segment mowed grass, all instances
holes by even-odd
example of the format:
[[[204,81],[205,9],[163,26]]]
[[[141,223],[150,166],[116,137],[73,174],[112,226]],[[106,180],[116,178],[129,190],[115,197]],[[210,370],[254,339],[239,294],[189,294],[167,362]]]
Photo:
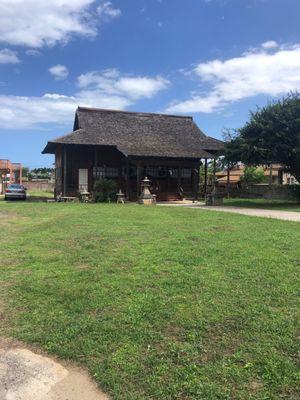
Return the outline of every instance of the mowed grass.
[[[254,208],[274,210],[293,211],[300,212],[300,198],[298,202],[294,201],[273,200],[263,199],[252,199],[232,198],[228,199],[224,198],[224,205],[226,206],[243,207]]]
[[[54,194],[53,192],[38,190],[32,191],[30,190],[27,192],[29,199],[40,198],[46,198],[44,199],[50,198],[54,199]]]
[[[122,400],[163,399],[300,399],[297,355],[300,334],[297,327],[300,251],[300,223],[172,207],[147,207],[135,205],[51,204],[42,203],[0,202],[1,322],[0,334],[14,337],[28,343],[37,345],[52,354],[75,361],[87,367],[98,384],[114,399]]]

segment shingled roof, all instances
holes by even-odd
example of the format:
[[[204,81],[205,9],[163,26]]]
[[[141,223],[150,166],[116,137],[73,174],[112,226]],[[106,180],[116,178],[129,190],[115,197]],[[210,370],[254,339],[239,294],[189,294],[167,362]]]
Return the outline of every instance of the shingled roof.
[[[75,117],[74,130],[69,134],[48,142],[42,153],[54,153],[55,149],[58,144],[102,145],[115,147],[126,156],[139,156],[187,158],[203,158],[211,156],[210,152],[215,152],[222,148],[222,142],[207,136],[202,132],[194,122],[192,117],[145,113],[118,111],[78,107]]]

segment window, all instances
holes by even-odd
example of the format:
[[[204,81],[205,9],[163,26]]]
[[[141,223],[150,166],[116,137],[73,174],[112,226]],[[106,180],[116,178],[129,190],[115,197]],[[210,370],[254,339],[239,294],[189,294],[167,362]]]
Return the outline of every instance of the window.
[[[106,170],[106,177],[109,178],[117,178],[118,176],[118,168],[112,167],[107,167]]]
[[[183,168],[182,171],[182,178],[191,178],[191,169],[189,168]]]
[[[158,167],[152,166],[147,166],[146,169],[146,175],[148,175],[152,177],[158,177]]]
[[[114,167],[94,167],[93,170],[93,177],[96,179],[113,178],[117,178],[118,176],[118,168]]]
[[[178,169],[172,168],[170,168],[169,171],[169,176],[172,178],[178,178]]]
[[[93,170],[93,177],[96,179],[100,179],[105,178],[105,167],[94,167]]]

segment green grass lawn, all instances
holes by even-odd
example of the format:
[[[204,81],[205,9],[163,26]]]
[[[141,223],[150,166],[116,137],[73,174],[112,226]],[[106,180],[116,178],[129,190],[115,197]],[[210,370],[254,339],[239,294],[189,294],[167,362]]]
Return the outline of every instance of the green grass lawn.
[[[299,399],[299,373],[296,365],[300,334],[297,330],[297,312],[299,305],[300,223],[173,207],[146,207],[134,205],[64,204],[0,202],[0,209],[0,302],[0,334],[14,337],[28,343],[35,344],[52,354],[75,361],[87,367],[102,389],[118,400],[175,399],[215,400],[220,399]]]
[[[234,198],[228,199],[224,198],[224,205],[229,206],[241,207],[258,208],[265,209],[276,210],[295,211],[300,212],[300,202],[290,201],[275,200],[259,199],[250,199]]]
[[[27,192],[29,200],[41,200],[45,199],[45,200],[49,199],[54,198],[54,194],[53,192],[41,191],[29,191]]]

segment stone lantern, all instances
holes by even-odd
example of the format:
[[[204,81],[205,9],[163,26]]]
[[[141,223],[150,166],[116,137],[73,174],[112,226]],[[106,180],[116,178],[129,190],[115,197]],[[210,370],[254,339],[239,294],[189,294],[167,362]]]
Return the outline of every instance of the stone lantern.
[[[88,190],[82,190],[84,191],[80,192],[80,196],[81,202],[85,203],[89,203],[90,201],[90,192],[86,191]]]
[[[119,191],[117,194],[117,203],[124,204],[125,202],[125,194],[123,193],[122,192],[120,188]]]
[[[151,205],[154,203],[154,199],[152,194],[150,192],[150,181],[146,176],[141,182],[141,194],[139,198],[139,204],[150,205]]]

